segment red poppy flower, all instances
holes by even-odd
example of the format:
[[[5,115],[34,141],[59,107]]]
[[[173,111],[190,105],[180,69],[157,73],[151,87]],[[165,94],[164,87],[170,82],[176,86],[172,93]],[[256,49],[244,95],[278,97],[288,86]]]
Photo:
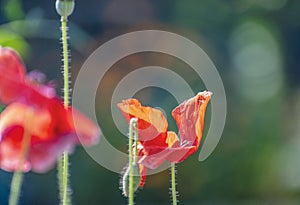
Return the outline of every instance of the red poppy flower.
[[[172,111],[172,115],[177,125],[180,136],[179,139],[176,133],[168,130],[168,123],[163,114],[160,110],[154,108],[142,106],[138,100],[134,99],[123,100],[118,106],[126,120],[129,124],[130,118],[137,118],[138,120],[139,141],[138,150],[139,159],[138,163],[140,164],[142,179],[139,186],[143,186],[146,176],[147,168],[156,169],[163,163],[167,161],[174,163],[178,163],[183,161],[197,150],[200,144],[204,123],[204,118],[207,105],[211,97],[212,93],[208,91],[204,91],[199,93],[194,97],[182,103]]]
[[[65,109],[60,99],[56,97],[54,88],[50,85],[44,85],[39,82],[42,74],[34,73],[26,76],[25,69],[18,55],[12,50],[8,48],[0,48],[0,102],[7,106],[4,111],[0,114],[0,168],[7,171],[15,171],[19,169],[26,171],[32,170],[36,172],[44,172],[53,167],[58,157],[65,151],[72,151],[75,144],[91,145],[97,143],[101,131],[93,122],[79,112],[70,107]],[[28,149],[27,153],[24,153],[24,137],[29,136]],[[75,129],[73,118],[77,118],[78,124]]]

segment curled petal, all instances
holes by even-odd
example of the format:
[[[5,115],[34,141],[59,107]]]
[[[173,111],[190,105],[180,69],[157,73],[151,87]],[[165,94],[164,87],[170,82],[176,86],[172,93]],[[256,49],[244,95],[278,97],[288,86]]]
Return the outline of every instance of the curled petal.
[[[154,140],[150,143],[163,144],[164,144],[165,138],[166,136],[164,136],[159,135],[162,133],[166,133],[168,128],[168,123],[162,112],[160,110],[156,109],[150,107],[142,106],[138,100],[134,99],[127,99],[118,104],[118,106],[127,122],[129,123],[130,119],[135,118],[139,119],[138,120],[139,138],[140,141],[147,141]]]
[[[208,91],[203,91],[205,92],[200,92],[194,97],[190,99],[185,101],[182,103],[172,111],[172,115],[177,125],[179,132],[182,145],[183,144],[187,144],[190,146],[195,146],[195,149],[191,149],[184,157],[185,158],[190,155],[194,153],[199,147],[202,136],[203,129],[204,125],[204,120],[206,108],[209,101],[211,97],[212,93]]]

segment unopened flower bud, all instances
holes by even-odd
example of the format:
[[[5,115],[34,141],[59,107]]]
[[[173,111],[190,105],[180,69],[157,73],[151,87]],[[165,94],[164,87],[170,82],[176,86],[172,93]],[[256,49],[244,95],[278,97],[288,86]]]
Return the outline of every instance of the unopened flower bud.
[[[130,171],[130,166],[128,166],[125,171],[122,177],[121,186],[122,191],[124,196],[128,197],[129,193],[129,183]],[[133,170],[133,191],[135,192],[139,187],[141,178],[140,175],[139,165],[135,163],[131,165],[131,167]]]

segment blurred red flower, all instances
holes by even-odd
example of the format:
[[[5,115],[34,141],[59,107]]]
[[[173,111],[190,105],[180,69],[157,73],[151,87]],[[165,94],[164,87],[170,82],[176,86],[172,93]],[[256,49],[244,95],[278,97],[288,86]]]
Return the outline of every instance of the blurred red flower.
[[[56,96],[54,86],[42,84],[44,75],[37,72],[33,72],[26,76],[26,72],[22,62],[16,52],[9,48],[4,48],[0,47],[0,102],[8,107],[0,114],[0,168],[7,171],[15,171],[19,169],[25,172],[31,170],[38,172],[44,172],[52,168],[60,155],[65,151],[71,152],[75,144],[92,145],[98,142],[101,131],[92,121],[71,107],[65,109],[60,99]],[[27,147],[27,153],[24,153],[24,139],[28,134],[29,140]],[[78,125],[74,126],[73,118],[77,118]]]
[[[142,106],[138,100],[132,99],[123,100],[118,106],[126,120],[129,124],[130,118],[138,118],[138,125],[139,139],[138,150],[140,169],[142,179],[139,186],[143,186],[146,178],[147,168],[154,169],[158,168],[162,164],[167,161],[174,163],[179,163],[183,161],[197,150],[200,144],[204,123],[204,118],[207,105],[211,97],[212,93],[208,91],[200,92],[194,97],[185,101],[182,103],[172,111],[172,115],[177,125],[180,136],[179,139],[176,133],[168,130],[168,123],[162,112],[159,110],[154,108]]]

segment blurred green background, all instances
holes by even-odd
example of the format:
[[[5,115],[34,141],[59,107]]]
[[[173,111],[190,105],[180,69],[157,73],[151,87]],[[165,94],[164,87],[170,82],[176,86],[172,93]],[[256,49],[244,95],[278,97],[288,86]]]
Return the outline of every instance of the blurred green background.
[[[70,18],[70,48],[72,52],[72,77],[74,82],[77,73],[88,56],[103,43],[121,34],[142,29],[158,29],[174,32],[192,40],[203,48],[215,64],[223,80],[228,103],[227,121],[221,140],[212,155],[205,162],[199,162],[197,153],[178,165],[177,178],[180,204],[300,204],[300,43],[300,0],[184,0],[137,0],[88,0],[76,2],[76,10]],[[45,73],[49,80],[55,80],[59,94],[62,83],[60,69],[60,23],[54,7],[54,1],[41,1],[1,0],[0,27],[0,45],[10,46],[18,50],[23,58],[28,70],[38,69]],[[100,126],[109,142],[121,151],[126,152],[127,140],[116,128],[110,114],[110,98],[118,81],[128,73],[142,66],[156,65],[174,70],[188,82],[195,92],[205,88],[189,67],[182,62],[167,55],[150,53],[130,56],[117,62],[109,71],[98,89],[96,110]],[[107,205],[114,204],[126,204],[127,200],[120,194],[119,183],[120,176],[102,167],[92,160],[82,147],[77,147],[71,158],[71,183],[73,190],[73,204]],[[58,195],[55,169],[45,174],[27,173],[22,189],[20,204],[40,204],[47,205],[58,204]],[[136,204],[170,204],[169,195],[169,170],[149,176],[144,188],[136,194]],[[170,93],[156,88],[145,88],[135,95],[144,103],[148,103],[154,106],[162,106],[168,114],[177,104]],[[0,204],[7,204],[12,174],[0,170]],[[176,129],[174,122],[170,122],[170,129]]]

